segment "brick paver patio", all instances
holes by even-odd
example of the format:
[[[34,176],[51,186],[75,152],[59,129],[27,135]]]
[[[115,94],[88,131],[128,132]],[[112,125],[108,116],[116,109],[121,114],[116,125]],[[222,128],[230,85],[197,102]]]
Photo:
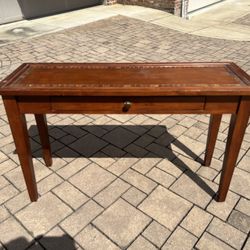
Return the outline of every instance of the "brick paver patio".
[[[212,198],[217,189],[227,134],[229,116],[224,116],[211,167],[203,167],[200,162],[204,153],[209,117],[202,115],[48,115],[49,129],[54,158],[54,162],[52,168],[46,168],[41,158],[41,150],[33,116],[27,116],[31,138],[35,169],[40,197],[36,204],[29,201],[3,105],[1,100],[0,108],[0,248],[15,249],[106,249],[212,249],[250,249],[249,231],[250,225],[250,124],[245,136],[237,166],[226,202],[217,204]],[[105,62],[182,61],[233,61],[250,73],[250,64],[249,59],[250,49],[249,42],[241,42],[208,38],[185,34],[149,23],[121,16],[111,18],[55,33],[18,41],[0,47],[0,78],[4,77],[22,62]]]

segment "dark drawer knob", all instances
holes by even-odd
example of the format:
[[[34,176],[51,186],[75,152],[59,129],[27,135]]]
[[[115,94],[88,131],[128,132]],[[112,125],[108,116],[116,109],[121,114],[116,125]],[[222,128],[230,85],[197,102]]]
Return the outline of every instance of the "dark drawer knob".
[[[126,101],[123,103],[123,107],[122,111],[124,112],[128,112],[128,111],[130,108],[132,104],[130,101]]]

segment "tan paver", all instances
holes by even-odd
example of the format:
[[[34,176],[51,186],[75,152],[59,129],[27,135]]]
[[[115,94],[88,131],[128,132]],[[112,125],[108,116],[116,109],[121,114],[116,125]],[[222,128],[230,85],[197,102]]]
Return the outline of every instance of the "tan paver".
[[[130,185],[122,180],[121,179],[117,179],[99,193],[94,197],[94,200],[104,207],[108,207],[111,204],[130,188]]]
[[[6,186],[10,184],[7,180],[5,180],[7,179],[2,176],[0,176],[0,189],[1,189]]]
[[[137,160],[138,159],[132,158],[128,158],[124,157],[119,159],[113,164],[108,168],[109,171],[118,176],[119,176],[132,166]]]
[[[4,175],[10,182],[14,184],[14,186],[20,190],[21,191],[25,190],[26,188],[21,168],[19,167],[20,168],[16,168],[8,172]]]
[[[162,185],[163,186],[168,188],[176,179],[171,175],[163,171],[162,170],[155,167],[156,168],[151,169],[149,173],[146,176],[150,178],[156,182]]]
[[[218,172],[214,169],[210,167],[205,166],[201,166],[201,167],[196,173],[200,176],[212,181],[213,181],[218,174]]]
[[[17,189],[13,186],[12,185],[8,185],[6,186],[0,190],[0,204],[2,204],[11,198],[19,193]]]
[[[189,171],[185,173],[172,185],[170,189],[184,198],[203,208],[205,208],[207,204],[211,201],[212,197],[211,196],[213,193],[213,188],[215,191],[217,187],[214,183],[207,180],[202,179],[193,173]]]
[[[110,238],[118,244],[123,248],[129,245],[136,237],[150,222],[150,218],[132,206],[128,203],[121,199],[117,201],[101,214],[98,218],[93,221],[94,225],[96,226]]]
[[[187,157],[180,154],[173,162],[173,164],[175,164],[177,168],[183,172],[184,169],[187,169],[192,171],[195,172],[200,168],[201,164],[193,159],[191,159]],[[177,172],[179,175],[180,171],[176,170],[178,171],[173,171],[176,173]]]
[[[136,162],[136,163],[131,167],[135,170],[141,173],[141,174],[145,174],[157,164],[161,159],[159,158],[150,158],[144,157],[146,158],[143,158]]]
[[[77,189],[74,186],[67,182],[64,182],[52,190],[54,191],[53,192],[65,202],[69,205],[74,209],[76,209],[86,202],[89,198]]]
[[[179,138],[178,136],[178,141],[183,144],[189,149],[192,149],[193,153],[197,155],[198,156],[205,150],[205,146],[204,144],[197,141],[186,136],[182,135]],[[186,152],[177,146],[176,146],[173,144],[171,144],[172,150],[185,156],[190,157]]]
[[[225,202],[219,202],[219,203],[214,200],[211,201],[211,202],[206,209],[209,212],[213,214],[223,220],[226,221],[226,220],[231,212],[238,201],[239,200],[239,196],[236,194],[230,191],[229,191]]]
[[[193,249],[194,246],[197,240],[197,238],[187,231],[183,229],[180,227],[178,227],[170,237],[167,241],[162,248],[164,250],[184,250]]]
[[[135,171],[131,169],[129,169],[120,177],[124,180],[137,188],[142,191],[148,194],[149,193],[158,185],[155,182]]]
[[[170,191],[160,186],[159,186],[149,195],[150,196],[139,205],[139,209],[150,216],[157,221],[168,228],[171,232],[181,220],[187,213],[191,207],[191,203],[180,197],[176,195]]]
[[[170,161],[163,159],[157,166],[157,168],[161,169],[166,172],[176,177],[176,178],[180,176],[183,172],[186,169],[179,164],[177,165]]]
[[[126,249],[131,250],[146,250],[144,249],[151,250],[156,250],[157,248],[151,243],[141,236],[139,236],[131,245],[129,248]]]
[[[206,232],[205,232],[196,245],[196,246],[198,249],[211,250],[233,250],[233,248],[228,245],[222,241],[221,241],[217,238],[211,235]]]
[[[10,159],[7,160],[0,163],[0,173],[1,175],[15,168],[16,166],[17,168],[17,164],[13,161]],[[2,137],[1,140],[2,142]]]
[[[208,225],[211,221],[213,217],[212,215],[206,212],[200,208],[196,206],[195,205],[182,222],[181,225],[184,228],[188,231],[195,235],[195,236],[200,237]]]
[[[54,173],[48,176],[48,177],[44,179],[39,182],[38,182],[37,186],[39,194],[42,195],[46,193],[64,181],[63,180],[61,177]]]
[[[64,167],[57,171],[58,174],[65,179],[67,179],[85,167],[89,164],[90,164],[90,161],[86,158],[79,158],[75,159]]]
[[[246,243],[243,249],[244,250],[249,250],[250,248],[250,238],[249,238]]]
[[[8,160],[8,158],[4,153],[0,152],[0,162],[4,162],[4,161]]]
[[[243,170],[236,168],[235,169],[230,186],[230,190],[231,190],[247,198],[248,199],[250,199],[250,173],[247,172]],[[221,176],[218,176],[215,181],[218,183],[219,181],[219,177]]]
[[[95,250],[100,249],[112,250],[116,250],[121,249],[117,246],[106,237],[99,231],[91,225],[89,225],[76,236],[75,239],[83,249]]]
[[[16,216],[22,223],[34,236],[38,236],[39,234],[43,234],[47,232],[64,218],[69,215],[73,211],[69,207],[60,200],[54,195],[49,193],[39,198],[38,202],[31,203],[26,207],[22,210],[17,213]]]
[[[85,204],[68,217],[62,222],[61,221],[60,225],[69,235],[73,237],[74,236],[86,226],[99,214],[103,211],[103,208],[95,202],[91,200]]]
[[[28,234],[26,230],[12,217],[11,217],[0,224],[0,232],[1,232],[0,236],[0,240],[6,247],[9,246],[8,250],[9,249],[11,250],[18,249],[24,249],[29,245],[32,238],[30,234]]]
[[[160,248],[169,236],[171,233],[172,232],[160,224],[155,221],[154,221],[144,230],[143,235],[143,236],[153,243],[159,248]]]
[[[69,180],[72,184],[78,188],[86,194],[91,197],[98,193],[98,192],[104,188],[115,179],[115,176],[95,164],[91,164],[69,179]]]
[[[147,195],[143,192],[134,187],[131,187],[122,197],[131,204],[136,207]]]
[[[8,208],[11,213],[15,213],[27,205],[30,204],[30,199],[27,191],[26,190],[15,196],[11,199],[6,202],[5,204],[6,208]]]
[[[0,222],[1,222],[9,217],[10,215],[6,208],[4,206],[0,206]]]
[[[236,207],[234,208],[241,212],[246,214],[246,215],[250,216],[250,201],[244,198],[241,198]]]

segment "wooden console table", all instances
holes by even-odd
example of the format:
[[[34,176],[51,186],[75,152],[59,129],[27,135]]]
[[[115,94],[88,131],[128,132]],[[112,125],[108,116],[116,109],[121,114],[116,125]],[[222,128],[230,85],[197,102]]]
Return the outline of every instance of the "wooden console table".
[[[224,201],[226,197],[247,124],[250,112],[250,78],[246,73],[233,63],[145,63],[103,64],[99,63],[89,64],[65,63],[61,64],[43,63],[30,63],[22,65],[0,83],[0,89],[19,158],[25,180],[31,201],[36,201],[38,197],[26,122],[24,113],[34,113],[43,149],[43,156],[47,166],[52,165],[52,160],[45,113],[61,113],[126,114],[141,114],[148,113],[153,114],[180,113],[211,114],[207,144],[205,155],[204,165],[210,165],[222,115],[227,113],[232,114],[221,177],[217,198],[218,201]]]

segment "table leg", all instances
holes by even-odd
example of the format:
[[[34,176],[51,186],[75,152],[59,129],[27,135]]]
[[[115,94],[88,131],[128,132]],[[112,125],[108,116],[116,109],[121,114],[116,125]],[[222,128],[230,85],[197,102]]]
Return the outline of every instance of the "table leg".
[[[35,114],[35,117],[38,129],[43,152],[43,156],[46,166],[48,167],[52,165],[52,157],[48,131],[46,116],[45,114]]]
[[[208,135],[206,148],[205,155],[204,164],[205,166],[209,166],[211,163],[212,158],[215,146],[218,133],[221,121],[222,115],[220,114],[211,114],[210,119]]]
[[[15,97],[3,97],[3,100],[9,122],[17,152],[22,170],[23,174],[25,180],[29,195],[31,201],[36,201],[38,197],[37,188],[35,177],[31,151],[25,115],[20,113]]]
[[[221,176],[217,198],[219,202],[225,201],[226,197],[230,184],[233,173],[237,160],[240,149],[248,122],[250,111],[249,113],[250,98],[242,98],[242,99],[239,105],[237,114],[232,115],[230,123],[227,141],[225,154],[224,159]]]

